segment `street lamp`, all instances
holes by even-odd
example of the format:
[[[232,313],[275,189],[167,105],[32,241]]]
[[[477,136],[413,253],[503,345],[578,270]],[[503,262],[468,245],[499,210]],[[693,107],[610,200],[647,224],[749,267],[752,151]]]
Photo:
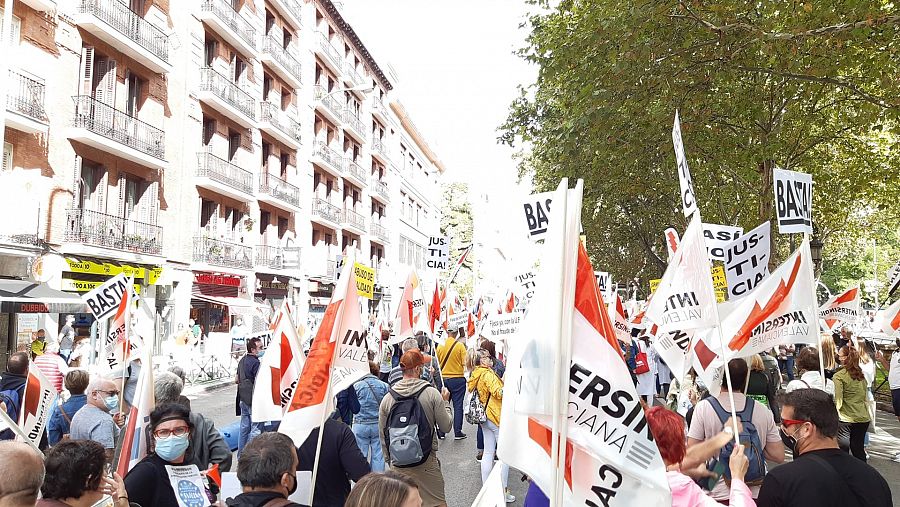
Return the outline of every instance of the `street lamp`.
[[[824,244],[817,236],[813,236],[809,244],[810,251],[812,260],[814,264],[815,273],[817,277],[820,272],[821,265],[822,259],[822,252]]]

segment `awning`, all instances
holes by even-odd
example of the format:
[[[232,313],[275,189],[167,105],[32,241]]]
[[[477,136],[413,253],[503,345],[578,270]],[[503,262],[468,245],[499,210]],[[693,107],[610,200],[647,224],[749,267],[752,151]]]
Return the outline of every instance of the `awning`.
[[[88,311],[87,306],[79,296],[50,288],[46,283],[40,283],[22,280],[0,279],[0,313],[84,313]]]
[[[211,296],[194,292],[191,295],[192,300],[197,300],[229,307],[230,313],[240,315],[260,315],[261,312],[265,312],[265,307],[251,300],[240,298]]]

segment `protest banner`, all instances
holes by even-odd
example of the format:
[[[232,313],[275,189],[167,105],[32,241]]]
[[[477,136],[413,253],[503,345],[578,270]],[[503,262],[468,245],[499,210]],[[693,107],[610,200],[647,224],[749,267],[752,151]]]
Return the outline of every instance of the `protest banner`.
[[[426,266],[430,269],[443,270],[447,268],[449,264],[449,251],[450,239],[446,236],[430,236],[428,245],[426,249],[427,253],[426,260]]]
[[[526,308],[534,295],[536,287],[536,276],[534,270],[528,270],[515,275],[514,278],[515,283],[519,285],[520,289],[517,291],[521,296],[520,305]]]
[[[776,215],[778,223],[779,233],[785,234],[790,233],[803,233],[812,234],[812,191],[813,183],[812,176],[809,174],[779,169],[774,169],[773,174]]]
[[[526,229],[530,238],[536,241],[544,238],[548,228],[553,191],[529,195],[522,204],[522,210],[524,214]]]
[[[685,217],[690,217],[694,212],[698,211],[692,179],[687,162],[684,150],[680,125],[680,120],[678,111],[676,109],[672,132],[672,137],[675,153],[680,185],[680,196]]]
[[[605,299],[610,299],[610,294],[612,291],[612,280],[611,273],[607,272],[599,271],[595,271],[594,273],[598,289]]]
[[[849,289],[842,293],[835,295],[819,308],[819,317],[825,321],[826,325],[829,330],[833,329],[836,323],[840,322],[851,325],[855,325],[859,320],[861,312],[860,301],[860,291],[858,286]]]
[[[881,331],[889,335],[894,335],[900,328],[900,299],[889,306],[882,314],[880,320]]]
[[[206,507],[210,506],[210,501],[206,494],[206,486],[197,466],[193,464],[189,465],[165,465],[171,485],[172,490],[178,503],[179,507]]]
[[[650,293],[652,295],[655,293],[659,286],[662,280],[663,279],[652,279],[649,281]]]
[[[124,273],[120,273],[98,287],[82,295],[82,299],[97,320],[101,320],[113,314],[119,306],[122,299],[133,283],[129,282],[127,277]]]
[[[482,335],[486,338],[494,342],[500,341],[516,333],[523,318],[522,312],[512,312],[514,313],[493,314],[488,317],[482,331]]]
[[[715,260],[724,261],[725,257],[725,247],[733,241],[739,238],[743,233],[743,228],[741,227],[715,224],[703,223],[703,231],[706,244],[710,259]]]
[[[771,224],[767,221],[759,226],[727,245],[725,249],[725,257],[724,261],[729,299],[735,300],[745,296],[751,291],[769,274],[768,265],[770,250]]]
[[[713,286],[716,296],[717,304],[726,301],[728,290],[724,267],[720,266],[714,266],[711,270],[711,277],[713,282]]]
[[[29,369],[20,410],[18,425],[22,431],[34,445],[39,445],[50,416],[50,410],[58,394],[56,389],[33,362]]]
[[[888,273],[887,277],[889,281],[887,286],[889,295],[893,295],[897,288],[900,284],[900,261],[898,261],[891,269]]]
[[[285,301],[275,316],[273,338],[261,360],[254,386],[251,417],[253,422],[276,421],[281,420],[284,411],[292,397],[305,361],[305,357],[302,352],[302,345],[294,324],[289,304]]]
[[[460,311],[447,316],[447,325],[450,330],[456,329],[465,328],[467,324],[470,313],[467,311]]]
[[[375,272],[375,268],[369,267],[359,263],[354,263],[353,269],[356,278],[357,290],[358,295],[371,300],[374,296]]]

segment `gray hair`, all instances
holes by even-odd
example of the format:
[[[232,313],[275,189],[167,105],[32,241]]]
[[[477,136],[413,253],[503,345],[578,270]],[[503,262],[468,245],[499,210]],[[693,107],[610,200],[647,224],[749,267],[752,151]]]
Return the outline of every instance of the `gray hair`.
[[[0,498],[10,502],[11,504],[32,505],[36,502],[39,490],[44,480],[45,472],[43,456],[26,443],[10,440],[0,441],[0,476],[4,477],[0,484]]]
[[[106,376],[98,375],[92,375],[87,387],[84,393],[90,396],[94,391],[102,389],[105,383],[110,382],[115,383],[115,380]]]
[[[168,371],[175,374],[176,375],[181,379],[183,383],[186,383],[186,374],[183,368],[179,366],[176,365],[169,368]]]
[[[155,397],[157,405],[161,405],[167,403],[177,403],[181,394],[183,387],[183,382],[176,374],[167,371],[158,373],[155,377],[154,382]]]
[[[278,486],[284,473],[293,473],[296,467],[294,461],[296,454],[296,449],[290,437],[277,432],[265,432],[252,439],[243,449],[238,460],[237,469],[237,476],[242,488],[270,488]]]
[[[401,351],[404,353],[410,350],[415,349],[419,349],[418,341],[414,338],[408,338],[403,341],[401,347]]]

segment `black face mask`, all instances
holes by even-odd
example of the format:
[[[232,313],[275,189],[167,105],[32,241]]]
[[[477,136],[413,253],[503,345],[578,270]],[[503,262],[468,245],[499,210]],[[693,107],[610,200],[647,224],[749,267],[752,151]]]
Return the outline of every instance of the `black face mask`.
[[[297,490],[298,486],[298,482],[296,476],[297,475],[289,475],[291,476],[293,480],[293,484],[292,485],[288,490],[288,496],[291,496]]]
[[[782,439],[792,452],[795,458],[801,454],[798,451],[798,445],[799,441],[796,437],[787,433],[783,429],[779,429],[782,436]]]

